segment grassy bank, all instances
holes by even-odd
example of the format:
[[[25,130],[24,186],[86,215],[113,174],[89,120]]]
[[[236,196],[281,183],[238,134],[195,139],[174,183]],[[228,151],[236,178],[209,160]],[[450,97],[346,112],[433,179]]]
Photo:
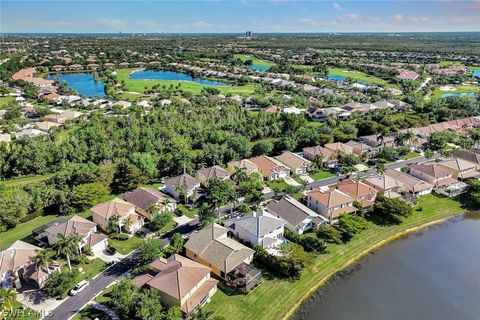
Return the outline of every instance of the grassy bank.
[[[176,87],[179,86],[183,90],[191,92],[193,94],[200,94],[203,87],[212,87],[217,89],[224,94],[229,93],[237,95],[248,95],[252,94],[255,88],[255,84],[250,84],[242,86],[206,86],[190,81],[157,80],[133,80],[129,78],[130,73],[136,69],[120,69],[116,70],[117,74],[116,76],[119,82],[125,82],[125,92],[144,92],[146,88],[150,88],[155,85],[159,84],[165,86],[172,86]]]
[[[452,199],[442,198],[432,195],[428,195],[420,198],[417,208],[422,207],[422,211],[416,211],[400,225],[388,227],[382,227],[370,223],[367,229],[352,239],[349,243],[341,245],[328,245],[329,253],[318,256],[313,266],[303,272],[299,280],[295,281],[289,281],[272,277],[265,277],[263,283],[247,296],[239,294],[230,296],[219,290],[205,308],[223,316],[227,319],[236,319],[239,313],[243,319],[267,320],[289,318],[306,298],[332,275],[354,262],[372,249],[389,241],[412,228],[419,227],[440,219],[444,219],[465,211],[458,202]]]
[[[386,86],[388,83],[384,80],[380,78],[372,76],[370,76],[362,72],[356,71],[351,71],[337,68],[333,68],[328,70],[329,75],[333,75],[344,76],[344,77],[359,81],[364,81],[373,84],[381,85],[382,86]]]
[[[260,66],[269,67],[273,66],[275,64],[271,61],[257,58],[255,56],[246,54],[236,54],[235,53],[234,58],[242,61],[243,62],[248,60],[252,60],[252,63]]]
[[[32,184],[40,182],[49,178],[53,176],[55,174],[46,174],[44,175],[35,175],[17,178],[6,180],[0,181],[0,183],[4,184],[11,187],[16,187],[14,186],[20,187],[28,184]]]
[[[480,93],[480,87],[472,85],[470,86],[464,86],[460,85],[462,86],[457,86],[455,90],[453,91],[443,91],[438,88],[434,90],[432,97],[435,98],[440,98],[444,94],[449,94],[454,93],[452,94],[461,93]]]

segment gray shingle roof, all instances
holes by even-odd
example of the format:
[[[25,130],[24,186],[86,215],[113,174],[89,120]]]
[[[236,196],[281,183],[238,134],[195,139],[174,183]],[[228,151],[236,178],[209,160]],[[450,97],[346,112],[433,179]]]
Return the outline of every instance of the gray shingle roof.
[[[264,215],[258,216],[251,215],[246,217],[230,219],[226,221],[225,225],[235,230],[236,226],[240,227],[254,235],[258,238],[262,237],[286,224],[282,220],[270,217]]]

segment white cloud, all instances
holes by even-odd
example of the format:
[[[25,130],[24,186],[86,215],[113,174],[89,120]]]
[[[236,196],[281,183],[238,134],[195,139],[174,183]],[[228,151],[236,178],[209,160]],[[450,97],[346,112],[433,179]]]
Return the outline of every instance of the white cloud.
[[[333,2],[332,5],[333,8],[337,10],[342,10],[342,9],[341,5],[337,2]]]

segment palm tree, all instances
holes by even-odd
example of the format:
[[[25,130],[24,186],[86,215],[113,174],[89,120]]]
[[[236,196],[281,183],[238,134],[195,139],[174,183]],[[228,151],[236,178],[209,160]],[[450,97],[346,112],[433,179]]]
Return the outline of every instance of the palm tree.
[[[185,186],[179,183],[175,185],[176,192],[180,195],[179,196],[184,198],[184,203],[187,204],[188,195],[187,194]]]
[[[117,215],[112,215],[108,220],[107,232],[112,234],[118,231],[118,233],[121,233],[121,230],[119,218]]]
[[[17,297],[17,293],[15,289],[12,287],[8,287],[6,288],[1,288],[0,291],[0,297],[1,309],[6,309],[7,307],[10,309],[10,313],[13,314],[13,304],[15,300],[16,302]]]
[[[231,176],[231,178],[235,183],[237,185],[246,180],[247,180],[248,176],[248,175],[245,168],[243,168],[237,167],[234,172]]]
[[[84,242],[82,237],[78,234],[73,234],[71,235],[70,236],[71,240],[74,245],[75,245],[77,254],[80,256],[81,254],[80,244],[83,244]]]
[[[57,254],[58,255],[62,255],[66,256],[68,265],[70,271],[72,270],[70,258],[70,255],[77,249],[75,248],[76,244],[72,241],[74,239],[70,237],[65,237],[64,235],[60,234],[58,234],[58,239],[55,243],[54,247],[56,248]]]
[[[32,263],[34,263],[36,268],[38,269],[42,268],[46,268],[48,274],[50,275],[50,271],[49,266],[50,264],[53,260],[54,252],[53,252],[49,249],[44,249],[42,250],[36,250],[37,255],[31,258]]]
[[[124,228],[127,233],[130,233],[130,227],[132,226],[132,222],[128,216],[127,218],[124,222],[123,228]]]
[[[165,212],[169,210],[167,210],[169,203],[170,205],[170,199],[168,198],[164,198],[161,202],[163,206],[163,211],[165,211]]]

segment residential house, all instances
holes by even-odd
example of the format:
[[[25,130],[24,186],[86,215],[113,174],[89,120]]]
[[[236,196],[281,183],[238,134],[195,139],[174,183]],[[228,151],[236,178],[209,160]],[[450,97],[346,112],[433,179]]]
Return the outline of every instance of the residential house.
[[[290,171],[285,165],[273,158],[264,155],[252,158],[249,160],[258,166],[261,175],[270,181],[273,181],[278,179],[285,178],[290,176]]]
[[[59,124],[54,122],[46,121],[40,121],[42,122],[38,122],[35,124],[36,128],[42,131],[47,133],[56,128],[62,125]]]
[[[370,186],[359,180],[355,181],[351,179],[344,179],[335,187],[340,191],[348,195],[360,203],[362,207],[366,209],[373,207],[375,200],[378,191],[374,188]]]
[[[360,141],[356,141],[350,140],[345,144],[353,148],[353,153],[358,156],[360,156],[367,153],[370,156],[374,154],[374,148],[367,144]]]
[[[210,277],[211,269],[208,267],[177,254],[174,254],[167,259],[160,258],[152,262],[149,266],[148,272],[135,277],[132,281],[134,285],[141,287],[145,287],[158,292],[162,304],[168,307],[178,306],[184,314],[190,314],[196,311],[204,305],[209,302],[211,297],[216,293],[218,281]]]
[[[453,150],[451,153],[453,157],[459,158],[465,160],[475,163],[480,166],[480,150]]]
[[[32,260],[41,248],[20,240],[18,240],[0,252],[0,287],[2,288],[14,285],[17,289],[22,287],[22,279],[40,288],[44,287],[50,271],[51,272],[60,270],[60,265],[53,262],[48,267],[42,268],[36,268]]]
[[[234,172],[237,168],[241,169],[244,169],[245,171],[248,175],[254,173],[259,173],[259,171],[258,166],[254,163],[247,159],[243,159],[243,160],[236,161],[232,161],[227,164],[227,167],[229,171]]]
[[[402,184],[403,189],[411,194],[416,197],[428,194],[433,190],[433,184],[427,182],[414,177],[408,174],[393,169],[389,169],[385,171],[385,175],[389,176]]]
[[[478,164],[461,158],[450,158],[445,160],[438,162],[438,166],[439,165],[446,168],[452,172],[452,177],[456,179],[463,180],[467,180],[471,178],[480,178],[480,172],[478,171],[480,167]]]
[[[382,101],[378,101],[374,103],[373,102],[373,106],[378,109],[394,109],[395,107],[395,105],[391,103],[386,100],[380,100]]]
[[[129,203],[133,204],[136,208],[136,212],[143,216],[149,220],[153,218],[150,213],[149,210],[152,206],[161,212],[165,211],[170,212],[174,212],[176,209],[176,203],[177,201],[168,195],[158,190],[153,188],[140,187],[138,188],[124,193],[124,199]]]
[[[46,121],[53,122],[58,124],[62,124],[66,121],[65,120],[60,114],[48,114],[50,115],[46,115],[43,119]]]
[[[354,154],[354,148],[344,143],[338,142],[335,143],[331,143],[325,144],[325,148],[333,152],[338,156],[338,155],[347,154]]]
[[[101,233],[97,232],[97,224],[82,217],[75,215],[67,220],[54,222],[45,226],[40,231],[36,228],[36,239],[52,247],[58,240],[60,235],[67,237],[71,235],[77,235],[81,236],[83,241],[79,245],[79,251],[86,246],[91,248],[93,252],[101,252],[107,248],[107,236]]]
[[[25,137],[29,137],[32,138],[43,135],[47,135],[47,133],[37,129],[23,129],[23,130],[16,132],[15,135],[17,139],[21,139]]]
[[[430,163],[428,164],[414,164],[410,165],[410,170],[409,174],[415,177],[423,180],[432,184],[436,187],[441,186],[452,183],[457,182],[457,180],[452,177],[452,173],[449,169],[434,163]]]
[[[265,248],[273,248],[284,242],[283,234],[285,223],[284,221],[264,211],[265,212],[260,211],[243,217],[239,217],[227,220],[223,224],[233,235],[244,243],[248,244],[253,247],[259,245]]]
[[[210,167],[197,170],[197,176],[200,181],[205,184],[209,179],[214,179],[225,180],[229,178],[229,172],[219,166],[214,166]]]
[[[359,140],[368,145],[374,148],[393,147],[395,146],[395,138],[392,136],[388,136],[382,137],[382,136],[378,134],[375,134],[371,135],[363,136],[359,137]]]
[[[194,232],[184,246],[187,257],[211,268],[213,273],[240,291],[246,293],[258,285],[261,280],[261,272],[250,265],[255,251],[232,239],[227,236],[228,229],[215,223],[197,232]]]
[[[295,199],[289,196],[285,196],[278,201],[271,201],[265,208],[267,212],[285,221],[287,227],[300,234],[301,234],[318,226],[327,222],[328,221]]]
[[[311,161],[308,160],[296,154],[289,151],[284,151],[281,155],[274,157],[274,158],[282,163],[290,169],[294,174],[299,175],[303,175],[307,174],[311,164]]]
[[[316,146],[312,147],[307,147],[303,149],[303,157],[307,159],[308,160],[313,161],[318,157],[322,158],[323,166],[324,166],[328,168],[332,168],[336,166],[338,162],[333,151],[330,150],[320,146]]]
[[[382,195],[389,198],[397,198],[401,197],[402,187],[403,187],[402,183],[396,180],[385,174],[379,175],[374,175],[367,178],[363,180],[366,184],[373,187]]]
[[[343,192],[337,189],[331,189],[327,187],[325,188],[315,188],[307,193],[307,206],[325,218],[331,223],[336,222],[341,214],[355,213],[358,209],[353,206],[354,198]]]
[[[197,179],[188,174],[184,173],[184,174],[177,176],[171,178],[166,181],[165,192],[172,196],[177,201],[181,199],[181,197],[191,198],[195,198],[198,196],[198,192],[201,185],[201,182]]]
[[[118,198],[113,199],[97,205],[90,209],[92,213],[93,221],[104,230],[108,230],[108,226],[111,216],[118,216],[118,226],[120,230],[125,227],[125,225],[129,226],[126,231],[132,234],[140,230],[144,224],[144,218],[135,212],[135,205]]]

